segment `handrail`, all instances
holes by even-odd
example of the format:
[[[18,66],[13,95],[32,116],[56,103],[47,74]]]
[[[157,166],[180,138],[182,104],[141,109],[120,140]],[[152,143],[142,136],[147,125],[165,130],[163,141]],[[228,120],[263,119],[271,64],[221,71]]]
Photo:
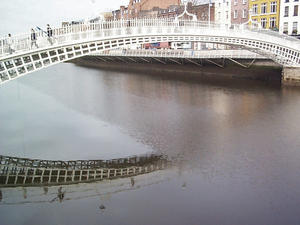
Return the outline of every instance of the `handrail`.
[[[279,34],[277,32],[264,29],[253,28],[245,25],[233,25],[227,28],[224,24],[200,21],[183,20],[177,21],[173,19],[146,18],[142,19],[119,20],[113,21],[102,21],[97,23],[77,24],[52,29],[53,33],[53,37],[49,37],[53,43],[52,45],[45,31],[40,31],[36,32],[38,48],[40,49],[69,43],[92,40],[95,36],[110,37],[118,35],[125,35],[145,34],[149,32],[152,33],[167,33],[172,30],[174,32],[179,33],[183,33],[186,28],[191,32],[200,33],[206,33],[209,31],[213,32],[216,36],[224,34],[227,37],[229,32],[231,37],[245,37],[254,39],[267,41],[271,43],[275,43],[284,46],[288,45],[296,49],[300,50],[300,40],[285,35]],[[27,34],[15,35],[10,38],[4,37],[0,38],[0,58],[9,56],[9,49],[12,48],[12,55],[32,50],[30,37],[31,33],[25,33]]]
[[[115,50],[109,50],[98,53],[90,54],[93,56],[112,56],[135,57],[153,57],[186,58],[227,58],[262,59],[267,58],[256,53],[245,50],[189,50],[185,50],[163,49],[119,49]]]

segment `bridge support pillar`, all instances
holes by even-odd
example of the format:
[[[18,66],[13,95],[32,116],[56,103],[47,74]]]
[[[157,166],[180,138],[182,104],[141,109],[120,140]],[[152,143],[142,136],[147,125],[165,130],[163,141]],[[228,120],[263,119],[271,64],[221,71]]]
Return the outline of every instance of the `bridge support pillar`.
[[[282,84],[285,85],[296,86],[300,86],[300,67],[283,67],[282,72]]]

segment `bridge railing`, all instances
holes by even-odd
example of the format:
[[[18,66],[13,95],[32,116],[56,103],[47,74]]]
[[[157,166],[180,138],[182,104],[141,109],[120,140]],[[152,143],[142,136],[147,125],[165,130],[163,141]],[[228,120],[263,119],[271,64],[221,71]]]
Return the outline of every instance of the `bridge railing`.
[[[118,49],[116,50],[110,50],[99,53],[91,54],[97,56],[114,56],[137,57],[155,57],[178,58],[234,58],[255,59],[259,58],[261,59],[266,58],[256,53],[245,50],[184,50],[162,49]]]
[[[114,21],[103,21],[98,23],[78,24],[61,27],[52,29],[53,36],[49,38],[46,31],[40,31],[36,32],[38,48],[31,42],[31,33],[12,36],[11,38],[5,37],[0,39],[0,57],[5,57],[12,55],[37,49],[50,48],[55,46],[72,44],[92,40],[108,37],[124,37],[132,35],[146,34],[183,34],[187,33],[202,34],[210,34],[212,33],[217,36],[225,35],[226,36],[252,38],[276,43],[284,45],[289,41],[296,48],[300,49],[300,41],[296,39],[281,35],[276,32],[240,25],[234,25],[227,27],[223,24],[211,23],[200,21],[182,20],[176,21],[173,19],[165,19],[147,18],[143,19],[122,20]]]

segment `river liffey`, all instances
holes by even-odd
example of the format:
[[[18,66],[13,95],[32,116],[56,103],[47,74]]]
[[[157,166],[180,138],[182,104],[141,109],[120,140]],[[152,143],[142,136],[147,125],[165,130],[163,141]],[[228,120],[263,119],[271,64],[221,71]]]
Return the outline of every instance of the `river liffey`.
[[[60,224],[85,225],[103,224],[142,225],[193,225],[197,224],[212,225],[265,225],[300,224],[300,89],[283,87],[252,81],[239,81],[231,79],[213,82],[194,79],[190,80],[188,76],[178,79],[166,74],[147,75],[141,73],[117,72],[81,67],[71,64],[60,64],[7,83],[0,87],[0,155],[53,160],[113,159],[152,153],[164,155],[173,165],[163,170],[126,178],[60,186],[0,188],[0,225]]]

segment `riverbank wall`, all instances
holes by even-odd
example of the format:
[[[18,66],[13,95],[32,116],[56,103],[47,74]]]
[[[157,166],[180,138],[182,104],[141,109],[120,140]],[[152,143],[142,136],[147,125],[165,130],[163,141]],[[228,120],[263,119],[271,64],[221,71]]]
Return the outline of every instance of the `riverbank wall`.
[[[282,84],[286,86],[300,86],[300,67],[284,67],[282,70]]]

